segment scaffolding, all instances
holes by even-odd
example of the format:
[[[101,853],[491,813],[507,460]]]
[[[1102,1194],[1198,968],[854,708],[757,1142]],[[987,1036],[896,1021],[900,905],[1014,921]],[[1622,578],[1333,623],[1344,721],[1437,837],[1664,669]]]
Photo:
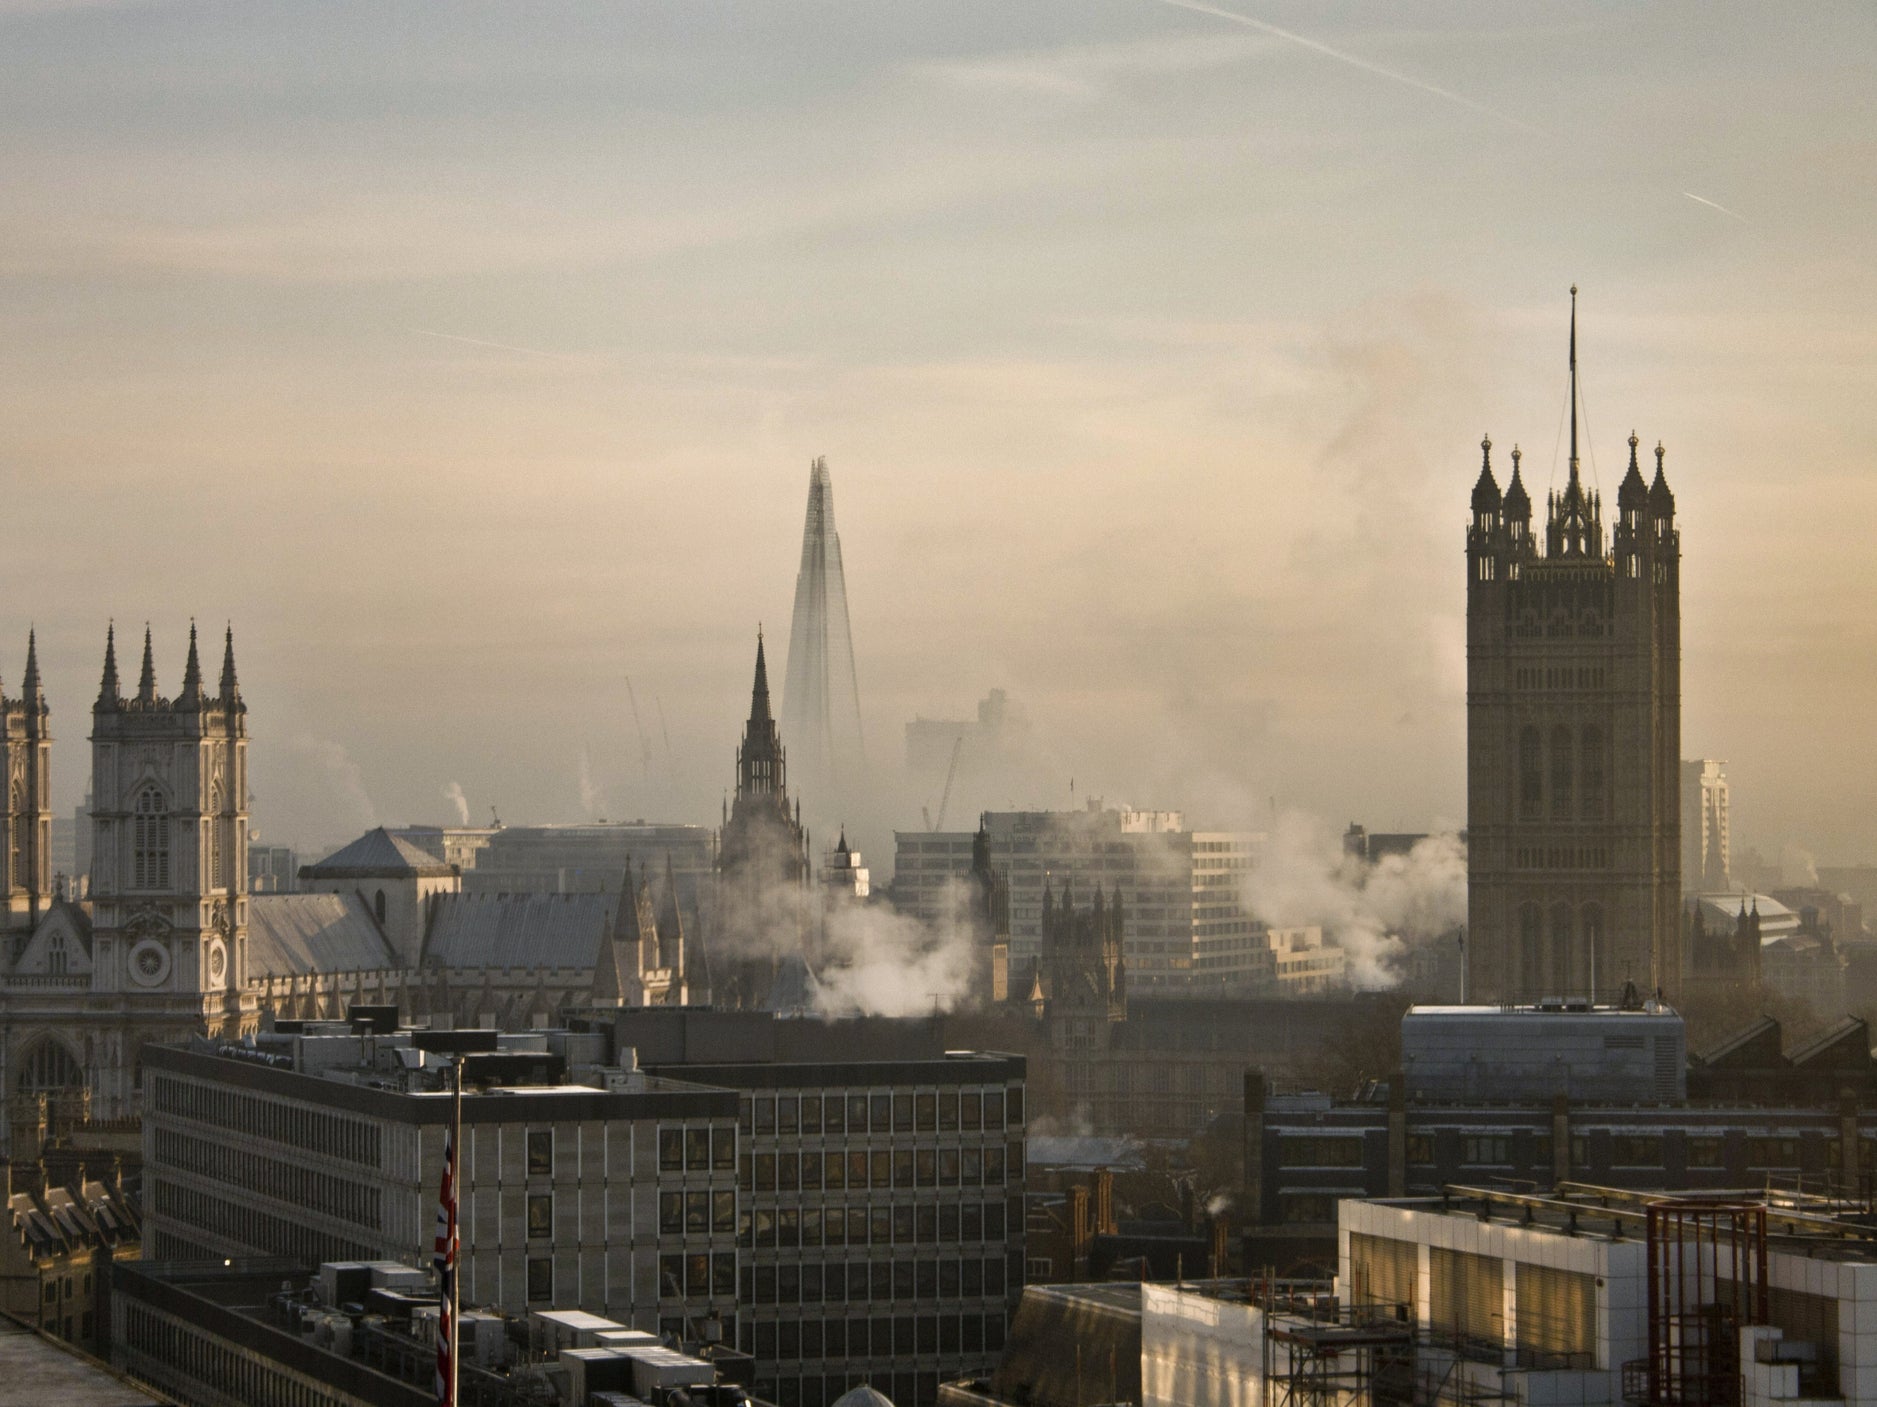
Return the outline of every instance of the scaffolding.
[[[1322,1282],[1282,1282],[1267,1278],[1253,1285],[1252,1302],[1261,1309],[1263,1407],[1364,1407],[1412,1403],[1416,1357],[1416,1330],[1411,1308],[1403,1305],[1352,1305],[1340,1303]]]
[[[1624,1365],[1625,1400],[1643,1407],[1734,1407],[1740,1400],[1739,1330],[1745,1325],[1767,1323],[1767,1206],[1762,1203],[1670,1197],[1646,1208],[1648,1355],[1645,1372],[1638,1373],[1634,1364]]]

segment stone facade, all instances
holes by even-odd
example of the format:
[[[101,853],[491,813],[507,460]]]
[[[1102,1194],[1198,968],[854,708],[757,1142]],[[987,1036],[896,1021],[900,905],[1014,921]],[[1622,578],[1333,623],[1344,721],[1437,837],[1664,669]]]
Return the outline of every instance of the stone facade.
[[[254,1029],[259,1013],[247,976],[246,711],[236,679],[231,632],[227,639],[218,688],[205,687],[193,626],[181,693],[173,700],[159,696],[149,632],[136,692],[122,694],[111,632],[92,731],[93,808],[90,901],[82,907],[55,895],[48,870],[50,718],[30,646],[24,702],[5,709],[9,777],[7,967],[0,977],[0,1085],[8,1096],[7,1151],[36,1157],[38,1139],[66,1136],[81,1125],[100,1135],[135,1117],[142,1052],[147,1045],[201,1031],[237,1035]]]
[[[1568,483],[1548,501],[1545,544],[1536,541],[1515,447],[1513,478],[1502,500],[1485,440],[1467,537],[1469,929],[1469,994],[1477,1002],[1613,993],[1626,981],[1676,997],[1685,968],[1680,919],[1679,536],[1659,445],[1653,484],[1644,486],[1633,436],[1610,546],[1606,549],[1599,494],[1585,487],[1579,474],[1575,407],[1575,319],[1572,315],[1573,430]]]

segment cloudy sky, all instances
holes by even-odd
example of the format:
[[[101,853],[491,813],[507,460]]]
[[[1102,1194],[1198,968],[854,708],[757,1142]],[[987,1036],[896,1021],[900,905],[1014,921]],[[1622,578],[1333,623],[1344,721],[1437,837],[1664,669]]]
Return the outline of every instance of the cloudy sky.
[[[1590,468],[1613,493],[1630,433],[1665,443],[1684,528],[1684,752],[1729,759],[1739,840],[1844,861],[1877,860],[1873,575],[1877,13],[1865,4],[1739,5],[928,0],[924,3],[0,3],[0,478],[9,524],[0,671],[16,691],[28,625],[36,623],[54,711],[59,804],[77,804],[106,621],[154,625],[166,690],[179,680],[188,621],[234,622],[253,731],[254,818],[267,836],[316,848],[373,822],[450,818],[447,786],[511,821],[714,816],[730,774],[758,622],[785,637],[810,457],[829,456],[883,828],[937,799],[900,776],[902,725],[913,715],[965,716],[987,687],[1007,686],[1035,721],[1037,765],[954,809],[1101,794],[1225,825],[1286,805],[1389,830],[1463,821],[1463,523],[1483,431],[1540,486],[1560,479],[1568,285],[1579,283]],[[624,682],[629,677],[653,745],[642,758]]]

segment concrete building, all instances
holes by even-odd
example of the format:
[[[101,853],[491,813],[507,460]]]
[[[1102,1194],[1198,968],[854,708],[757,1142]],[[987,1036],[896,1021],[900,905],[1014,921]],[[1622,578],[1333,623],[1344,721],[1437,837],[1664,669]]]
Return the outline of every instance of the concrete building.
[[[1336,1272],[1351,1326],[1393,1321],[1406,1340],[1404,1384],[1443,1384],[1439,1400],[1585,1404],[1589,1407],[1639,1402],[1866,1403],[1877,1394],[1877,1275],[1877,1251],[1866,1218],[1830,1199],[1745,1194],[1729,1199],[1683,1198],[1670,1192],[1564,1187],[1544,1196],[1469,1187],[1438,1198],[1351,1199],[1341,1203]],[[1306,1384],[1315,1370],[1299,1361],[1277,1388]]]
[[[249,832],[248,861],[249,892],[253,894],[297,892],[298,886],[299,859],[296,850],[287,846],[271,846],[258,843],[258,832]]]
[[[458,865],[463,875],[463,893],[490,896],[549,893],[616,893],[628,861],[643,870],[658,872],[669,862],[678,881],[680,900],[687,913],[697,913],[701,893],[715,864],[714,839],[708,826],[632,822],[504,827],[487,832],[485,843],[474,846],[473,864],[463,864],[462,852],[470,842],[452,843],[450,833],[441,834],[437,845],[445,852],[436,858]],[[400,837],[435,854],[436,850],[415,827],[398,831]]]
[[[1297,996],[1321,994],[1347,986],[1347,956],[1343,949],[1326,941],[1319,925],[1267,929],[1263,936],[1272,957],[1277,990],[1282,996]]]
[[[503,827],[411,825],[393,828],[392,832],[397,838],[424,849],[438,860],[455,866],[464,873],[475,868],[480,857]],[[538,828],[519,828],[530,832]],[[570,829],[586,830],[585,826]]]
[[[449,1058],[463,1053],[478,1087],[464,1098],[460,1182],[461,1298],[519,1315],[539,1305],[572,1304],[648,1329],[682,1331],[685,1320],[736,1316],[736,1095],[726,1090],[650,1075],[612,1063],[599,1037],[410,1031],[372,1020],[260,1033],[251,1044],[204,1041],[148,1052],[150,1103],[144,1119],[145,1241],[149,1258],[163,1261],[286,1256],[310,1267],[323,1261],[392,1260],[425,1264],[434,1232],[438,1180],[450,1107],[445,1081]]]
[[[1877,1070],[1863,1023],[1850,1023],[1783,1053],[1776,1023],[1762,1022],[1677,1070],[1680,1018],[1670,1010],[1439,1008],[1415,1013],[1404,1023],[1402,1074],[1354,1098],[1269,1091],[1257,1071],[1246,1074],[1244,1185],[1249,1263],[1288,1265],[1322,1259],[1340,1198],[1438,1194],[1443,1186],[1523,1183],[1541,1189],[1575,1181],[1628,1189],[1670,1188],[1702,1193],[1749,1187],[1861,1189],[1877,1164]]]
[[[1716,892],[1731,889],[1730,791],[1723,760],[1700,759],[1681,762],[1680,818],[1682,883],[1688,892]]]
[[[867,1380],[910,1407],[934,1402],[940,1381],[984,1371],[995,1360],[1024,1277],[1025,1062],[1018,1056],[946,1051],[935,1026],[923,1021],[818,1022],[695,1009],[643,1009],[575,1016],[575,1029],[605,1029],[616,1047],[634,1049],[648,1074],[737,1090],[740,1139],[738,1241],[742,1265],[736,1342],[757,1361],[756,1394],[779,1402],[824,1407],[857,1381]]]
[[[1571,447],[1567,485],[1548,501],[1543,550],[1532,533],[1532,505],[1513,450],[1514,475],[1502,500],[1486,440],[1467,533],[1469,937],[1469,993],[1473,1000],[1525,1001],[1583,991],[1612,992],[1627,980],[1676,1000],[1686,968],[1680,919],[1679,538],[1659,444],[1653,483],[1646,485],[1638,465],[1636,435],[1618,494],[1618,519],[1606,548],[1599,496],[1579,477],[1574,303],[1571,340]]]
[[[1261,923],[1244,908],[1239,895],[1262,838],[1254,834],[1190,831],[1179,813],[1108,808],[1092,801],[1085,811],[987,812],[981,819],[990,866],[1008,878],[1010,898],[1010,990],[1019,997],[1029,990],[1026,975],[1041,956],[1044,888],[1070,885],[1082,895],[1119,888],[1127,915],[1123,949],[1130,983],[1139,994],[1246,995],[1269,991],[1273,973]],[[956,886],[970,873],[975,835],[971,832],[901,832],[897,832],[893,894],[900,907],[935,921],[944,917]]]

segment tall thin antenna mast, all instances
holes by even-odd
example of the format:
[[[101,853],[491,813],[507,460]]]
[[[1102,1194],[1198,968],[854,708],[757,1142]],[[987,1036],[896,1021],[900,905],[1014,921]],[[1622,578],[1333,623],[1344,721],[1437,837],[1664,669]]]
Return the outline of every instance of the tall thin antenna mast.
[[[1574,479],[1577,473],[1579,461],[1578,438],[1578,400],[1575,314],[1578,289],[1574,283],[1570,290],[1572,301],[1570,331],[1569,356],[1571,399],[1571,434],[1570,469]]]

